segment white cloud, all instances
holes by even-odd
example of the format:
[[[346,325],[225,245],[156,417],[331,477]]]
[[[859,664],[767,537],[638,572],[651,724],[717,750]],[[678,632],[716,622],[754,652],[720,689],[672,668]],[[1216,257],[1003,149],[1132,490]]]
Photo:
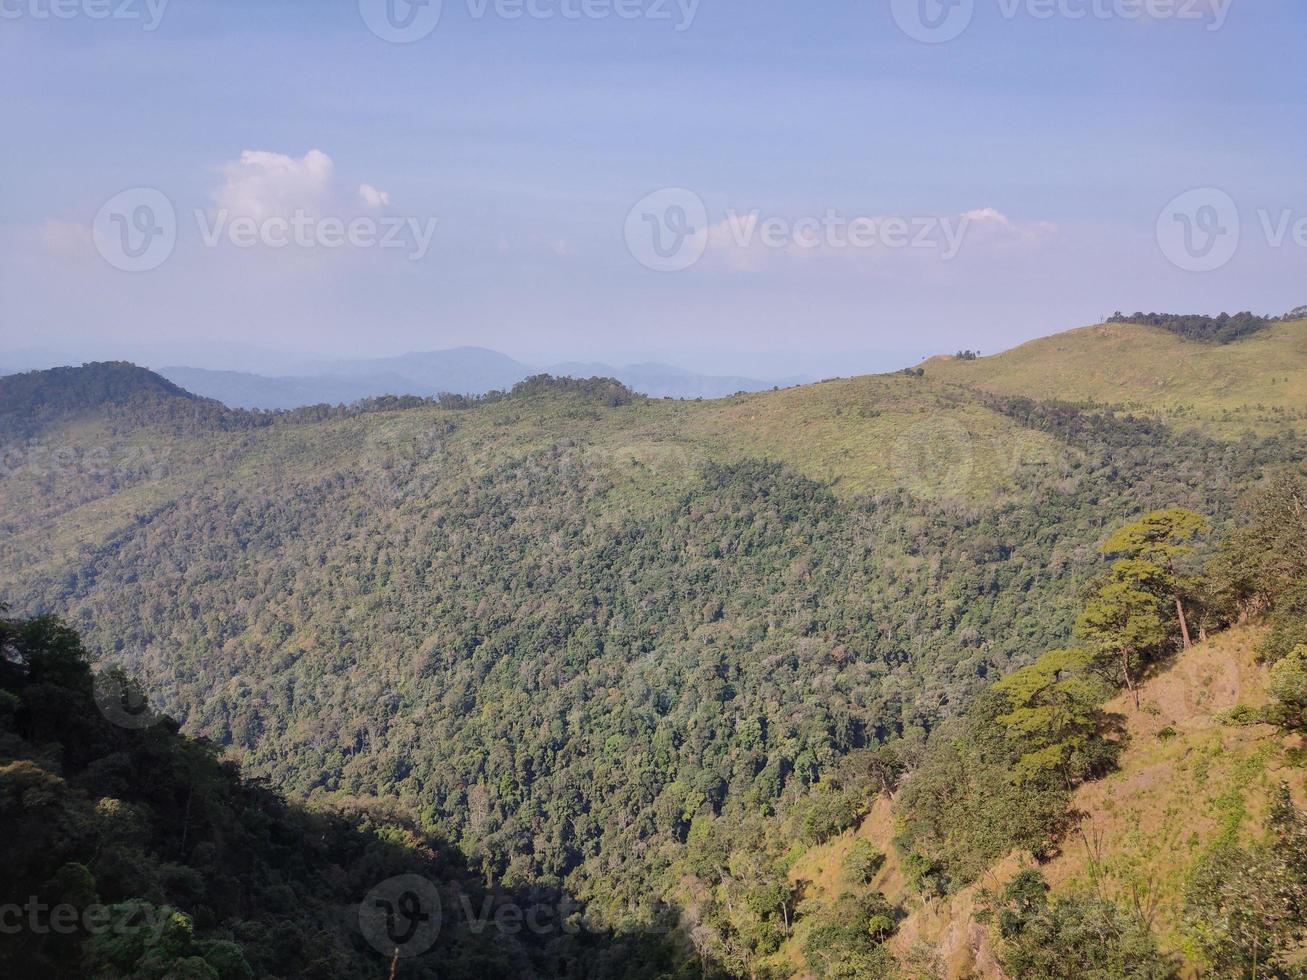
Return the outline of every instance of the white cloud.
[[[274,216],[290,217],[297,209],[312,213],[320,207],[330,192],[334,168],[331,157],[313,148],[300,159],[274,152],[250,150],[243,151],[239,160],[229,162],[220,167],[226,182],[213,194],[218,207],[234,215],[251,217],[259,221]]]
[[[1042,238],[1055,232],[1057,228],[1053,223],[1043,221],[1024,223],[1017,223],[1001,212],[991,207],[986,207],[966,212],[961,217],[968,222],[970,232],[979,232],[983,238],[995,241],[1028,241]]]
[[[1012,222],[1006,215],[991,207],[987,207],[966,212],[961,216],[971,222],[993,222],[1008,229],[1014,227]]]
[[[365,182],[358,189],[358,196],[368,207],[377,208],[390,205],[391,199],[389,192],[380,190]]]

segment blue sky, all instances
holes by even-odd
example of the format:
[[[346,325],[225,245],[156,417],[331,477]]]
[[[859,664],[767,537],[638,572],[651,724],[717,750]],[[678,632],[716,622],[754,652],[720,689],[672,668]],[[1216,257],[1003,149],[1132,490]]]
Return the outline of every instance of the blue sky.
[[[511,0],[444,0],[440,22],[422,40],[390,44],[369,30],[357,0],[170,0],[152,31],[147,0],[0,0],[0,131],[0,328],[5,348],[49,346],[99,357],[152,345],[197,360],[216,343],[339,356],[478,344],[534,360],[661,358],[704,369],[778,375],[884,369],[963,346],[993,351],[1121,309],[1282,311],[1303,302],[1307,245],[1294,240],[1294,222],[1307,217],[1307,79],[1301,57],[1307,8],[1298,0],[978,0],[958,37],[927,44],[905,33],[901,0],[681,0],[629,0],[632,19],[560,16],[581,0],[535,0],[553,18],[509,17]],[[97,213],[120,192],[140,187],[160,191],[175,208],[175,244],[156,268],[129,273],[106,258]],[[682,188],[704,207],[697,262],[673,272],[648,269],[627,237],[636,203],[662,188]],[[1197,187],[1224,194],[1200,219],[1235,216],[1240,242],[1215,268],[1195,272],[1158,244],[1159,217],[1177,196]],[[297,213],[309,220],[369,221],[413,247],[269,245],[264,223],[249,249],[204,232],[241,216],[264,222]],[[874,242],[856,246],[824,229],[808,248],[795,235],[826,216],[882,230]],[[887,219],[903,219],[920,247],[906,247],[885,233]],[[98,1],[140,18],[91,17]],[[67,19],[47,16],[52,2],[69,4]],[[949,256],[946,230],[965,232]],[[767,220],[776,221],[774,243],[761,240]]]

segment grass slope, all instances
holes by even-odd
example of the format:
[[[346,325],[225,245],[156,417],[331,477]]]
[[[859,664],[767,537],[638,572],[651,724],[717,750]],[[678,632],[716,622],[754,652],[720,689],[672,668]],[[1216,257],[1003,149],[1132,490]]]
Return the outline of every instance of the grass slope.
[[[1086,327],[1035,340],[1004,353],[974,361],[935,358],[924,365],[927,378],[964,384],[997,393],[1025,395],[1033,398],[1105,403],[1200,427],[1215,434],[1233,436],[1250,427],[1262,431],[1290,425],[1301,431],[1307,424],[1307,321],[1277,323],[1256,334],[1225,346],[1193,342],[1161,329],[1131,324],[1108,324]]]
[[[1256,663],[1254,652],[1263,631],[1242,626],[1194,647],[1148,681],[1142,689],[1142,709],[1137,711],[1127,694],[1113,700],[1107,709],[1123,718],[1128,744],[1116,773],[1078,789],[1072,806],[1083,815],[1079,830],[1069,835],[1060,854],[1041,868],[1056,893],[1088,892],[1108,897],[1126,907],[1150,908],[1162,946],[1184,958],[1193,975],[1180,919],[1187,876],[1203,855],[1223,841],[1249,842],[1260,834],[1271,789],[1286,779],[1300,804],[1307,796],[1307,773],[1284,762],[1285,747],[1298,744],[1267,726],[1238,727],[1221,723],[1219,715],[1238,704],[1265,705],[1265,669]],[[941,901],[923,902],[909,891],[891,842],[895,829],[888,799],[882,798],[859,827],[807,852],[793,866],[790,877],[803,885],[805,899],[827,905],[852,886],[841,870],[854,840],[865,837],[888,858],[871,886],[910,910],[892,943],[898,957],[933,960],[947,978],[1001,978],[988,930],[975,920],[980,889],[998,890],[1032,859],[1014,853],[992,867],[979,883]],[[801,972],[801,927],[772,961]]]

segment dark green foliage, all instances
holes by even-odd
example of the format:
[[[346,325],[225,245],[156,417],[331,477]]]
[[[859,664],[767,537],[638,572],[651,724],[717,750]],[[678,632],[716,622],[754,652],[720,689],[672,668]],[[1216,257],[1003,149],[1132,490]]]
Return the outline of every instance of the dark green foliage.
[[[86,365],[80,368],[60,368],[9,376],[0,387],[0,439],[23,437],[61,415],[94,413],[107,418],[130,417],[150,412],[159,422],[191,416],[213,423],[227,411],[221,404],[194,396],[154,373],[126,362],[107,362]]]
[[[465,871],[459,856],[377,807],[313,813],[294,807],[260,785],[241,781],[231,766],[218,761],[212,744],[182,737],[166,719],[144,730],[115,727],[97,710],[89,664],[75,634],[54,620],[0,621],[0,864],[5,870],[0,892],[0,975],[16,977],[95,977],[137,980],[376,977],[388,970],[386,960],[365,945],[356,924],[359,904],[372,887],[397,874],[418,874],[439,885],[447,918],[431,951],[401,968],[400,977],[669,976],[676,972],[674,946],[660,934],[622,936],[566,931],[557,917],[547,931],[508,934],[492,922],[480,933],[458,915],[463,905],[491,913],[511,902],[525,909],[539,902],[561,910],[560,895],[486,892]]]
[[[865,796],[854,796],[829,787],[829,783],[823,782],[809,792],[806,797],[796,808],[801,815],[799,823],[801,838],[809,846],[823,843],[855,825],[865,814],[869,799]]]
[[[1307,733],[1307,646],[1300,646],[1272,666],[1268,686],[1268,691],[1273,702],[1266,710],[1268,721],[1290,732]]]
[[[1008,737],[1024,751],[1013,772],[1019,781],[1036,779],[1051,773],[1060,774],[1068,788],[1102,769],[1112,750],[1100,737],[1107,725],[1100,707],[1109,690],[1090,670],[1093,655],[1082,649],[1050,651],[1033,664],[1002,679],[994,690],[1006,696],[1011,710],[998,718]]]
[[[642,397],[612,378],[597,378],[579,379],[567,377],[558,378],[543,374],[530,377],[516,384],[510,393],[512,397],[523,398],[546,393],[575,393],[606,407],[613,408],[631,404]]]
[[[875,848],[873,844],[864,838],[859,838],[853,843],[845,860],[844,870],[847,877],[854,883],[860,885],[868,884],[873,880],[885,863],[886,856]]]
[[[999,956],[1007,975],[1015,980],[1167,980],[1177,976],[1177,965],[1160,951],[1149,929],[1113,903],[1086,896],[1060,897],[1051,901],[1043,877],[1035,870],[1023,870],[992,902],[987,914],[994,919],[1001,942]]]
[[[1196,867],[1186,893],[1185,916],[1188,930],[1217,978],[1301,978],[1301,958],[1307,947],[1307,815],[1294,806],[1286,785],[1277,790],[1269,817],[1267,839],[1251,848],[1241,848],[1225,841]]]
[[[769,956],[808,914],[799,900],[804,886],[789,879],[788,870],[793,860],[808,846],[820,843],[849,826],[869,809],[871,802],[898,770],[898,760],[886,750],[854,750],[824,780],[804,792],[792,791],[767,811],[745,810],[720,819],[704,808],[694,817],[688,830],[685,856],[673,867],[682,883],[692,882],[688,894],[700,896],[692,931],[701,950],[734,975],[751,975],[760,957]],[[833,813],[841,816],[833,823],[825,822]]]
[[[1282,472],[1253,494],[1244,509],[1244,523],[1226,538],[1209,571],[1218,598],[1226,608],[1226,619],[1243,618],[1255,613],[1268,612],[1272,631],[1261,653],[1273,663],[1307,641],[1307,479],[1290,472]]]
[[[1217,316],[1147,313],[1138,312],[1130,316],[1119,312],[1109,318],[1108,323],[1132,323],[1161,328],[1193,341],[1227,344],[1251,335],[1268,327],[1274,320],[1247,312],[1233,314],[1223,313]]]
[[[999,718],[1008,713],[1011,704],[1003,694],[992,691],[981,694],[965,716],[944,726],[935,736],[921,766],[905,780],[895,806],[904,827],[896,842],[907,858],[907,866],[923,892],[942,894],[972,881],[995,860],[1018,846],[1041,854],[1048,853],[1066,822],[1069,791],[1060,771],[1032,771],[1024,780],[1013,777],[1028,746],[1021,740],[1011,738]]]
[[[1125,567],[1129,562],[1117,562],[1108,577],[1089,598],[1076,624],[1076,632],[1087,644],[1101,670],[1116,683],[1123,684],[1131,691],[1137,708],[1139,704],[1138,683],[1143,665],[1154,659],[1163,650],[1166,637],[1166,622],[1161,604],[1154,593],[1150,591]]]
[[[890,905],[881,893],[863,896],[846,894],[814,918],[802,946],[804,958],[813,975],[822,980],[888,980],[898,975],[897,962],[883,943],[894,933],[903,915],[902,910]]]
[[[1049,651],[1031,665],[1011,673],[977,698],[964,716],[935,732],[916,771],[907,780],[895,805],[903,826],[897,842],[918,885],[924,893],[943,893],[973,881],[990,863],[1017,847],[1041,857],[1052,852],[1070,819],[1066,806],[1076,783],[1102,774],[1114,765],[1122,747],[1101,707],[1113,690],[1103,679],[1128,687],[1139,704],[1137,685],[1142,666],[1170,649],[1166,619],[1181,623],[1179,604],[1167,606],[1176,593],[1176,560],[1190,553],[1189,541],[1208,526],[1205,518],[1184,508],[1153,511],[1115,531],[1101,548],[1106,557],[1122,555],[1086,595],[1075,629],[1087,646]]]

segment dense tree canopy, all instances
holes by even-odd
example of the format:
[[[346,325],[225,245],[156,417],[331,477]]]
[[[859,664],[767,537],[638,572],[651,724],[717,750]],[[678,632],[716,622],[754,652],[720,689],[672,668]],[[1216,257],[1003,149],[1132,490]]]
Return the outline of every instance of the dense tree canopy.
[[[439,893],[446,916],[420,957],[404,961],[399,977],[433,977],[672,976],[681,960],[664,930],[620,937],[567,923],[581,908],[559,893],[484,891],[455,852],[376,803],[311,812],[289,803],[257,782],[242,781],[231,765],[219,762],[214,745],[181,736],[166,717],[144,726],[117,724],[76,634],[54,619],[0,620],[0,864],[0,974],[12,977],[91,977],[128,980],[249,980],[254,977],[369,978],[385,975],[389,958],[368,945],[357,923],[370,891],[402,875],[421,876]],[[522,919],[498,916],[505,907],[515,915],[542,908],[540,931],[499,928]],[[459,913],[474,909],[481,922]]]
[[[584,900],[590,916],[618,934],[649,921],[660,898],[681,906],[699,961],[744,973],[818,914],[787,889],[793,855],[857,824],[877,794],[902,782],[900,843],[911,879],[928,895],[967,882],[1016,845],[1046,854],[1066,826],[1069,789],[1111,765],[1113,749],[1092,691],[1127,648],[1130,680],[1181,634],[1169,597],[1179,581],[1185,609],[1216,625],[1232,616],[1228,595],[1270,603],[1258,574],[1194,577],[1132,546],[1108,566],[1099,548],[1115,529],[1172,507],[1209,515],[1218,529],[1231,523],[1244,487],[1299,453],[1288,436],[1225,443],[1112,412],[947,391],[935,396],[938,411],[967,411],[1058,449],[1050,466],[1010,465],[1008,491],[978,500],[931,495],[928,480],[873,493],[845,493],[788,465],[699,442],[683,467],[658,455],[682,437],[666,419],[687,417],[602,382],[569,384],[536,378],[512,393],[449,407],[422,402],[206,418],[187,403],[162,423],[130,399],[58,431],[67,454],[6,474],[0,516],[8,531],[58,525],[58,542],[18,534],[0,541],[7,595],[24,614],[64,611],[99,656],[128,670],[157,703],[257,776],[316,803],[382,802],[405,833],[449,841],[485,889],[545,888]],[[894,917],[853,874],[850,900],[881,924],[864,934],[832,921],[829,935],[875,963]],[[1090,631],[1081,613],[1114,596],[1154,608],[1156,631],[1108,617]],[[101,466],[81,438],[146,446],[146,466]],[[617,452],[587,435],[596,427],[625,439]],[[1129,644],[1107,632],[1131,627]],[[1080,617],[1082,644],[1068,650]]]

